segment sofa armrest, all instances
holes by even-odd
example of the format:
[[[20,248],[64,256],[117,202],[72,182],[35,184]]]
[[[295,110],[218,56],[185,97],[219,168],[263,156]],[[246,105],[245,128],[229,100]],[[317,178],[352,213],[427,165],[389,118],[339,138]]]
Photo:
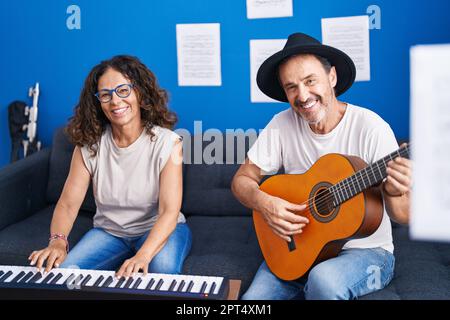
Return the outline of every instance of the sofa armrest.
[[[25,218],[30,216],[37,211],[46,207],[46,192],[48,179],[50,152],[48,147],[21,160],[6,166],[0,170],[0,230]]]

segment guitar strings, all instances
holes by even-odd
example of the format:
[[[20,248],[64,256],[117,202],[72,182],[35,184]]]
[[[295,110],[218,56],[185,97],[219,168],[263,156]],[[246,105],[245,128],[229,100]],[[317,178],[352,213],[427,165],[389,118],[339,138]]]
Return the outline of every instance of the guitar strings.
[[[353,188],[350,184],[352,179],[348,180],[351,177],[349,177],[336,184],[336,185],[343,182],[342,186],[338,189],[334,190],[337,192],[340,192],[348,187]],[[370,185],[371,178],[377,178],[377,176],[372,167],[372,172],[371,174],[368,170],[367,175],[366,175],[368,179],[366,180],[364,176],[360,175],[363,177],[363,182],[369,182],[368,185]],[[323,204],[327,202],[334,197],[331,193],[329,195],[322,198],[317,202],[316,201],[316,206],[322,205]],[[406,156],[408,152],[408,150],[403,149],[399,149],[398,152],[400,156],[404,155],[404,151],[406,151]],[[311,199],[308,199],[304,202],[301,204],[306,204],[304,203],[309,202],[314,199],[313,198],[309,198]],[[355,187],[355,183],[353,180],[353,184]],[[361,170],[356,173],[354,175],[361,171]],[[363,170],[367,168],[367,167],[363,169],[362,170]],[[385,158],[388,157],[387,155]],[[347,201],[348,199],[344,200]],[[347,184],[346,182],[347,179]]]
[[[350,177],[347,178],[339,182],[332,186],[338,185],[340,183],[344,183],[338,189],[334,190],[334,192],[341,192],[348,187],[352,188],[350,185],[351,181],[347,179],[352,178]],[[316,207],[317,207],[324,204],[329,203],[330,200],[333,200],[333,194],[332,196],[333,191],[330,191],[328,195],[323,197],[318,201],[316,203]],[[372,172],[371,174],[368,170],[366,177],[367,175],[367,181],[365,177],[361,175],[364,185],[366,185],[364,182],[369,182],[367,185],[369,185],[371,180],[371,178],[376,178],[377,177],[372,167]],[[399,149],[397,152],[401,158],[404,155],[409,155],[409,148],[411,145],[411,143]],[[308,204],[308,208],[314,198],[315,197],[311,197],[300,204]],[[360,170],[353,175],[351,176],[356,176],[357,173],[368,168],[369,166],[365,168]],[[391,154],[385,157],[390,157]],[[350,199],[351,198],[344,200],[346,201]],[[355,185],[354,181],[352,185]],[[394,159],[398,157],[398,156],[394,158]],[[347,182],[346,184],[346,180],[348,180]],[[381,160],[384,159],[383,157]],[[370,166],[373,165],[372,163]],[[392,157],[391,160],[393,160]],[[306,207],[305,210],[307,209]]]
[[[339,188],[334,191],[338,192],[342,192],[342,190],[347,189],[347,186],[351,188],[350,183],[349,177],[337,183],[336,185],[343,182],[343,185]],[[322,205],[323,204],[327,202],[331,199],[333,199],[333,196],[330,192],[330,194],[322,198],[318,201],[316,202],[316,206]],[[365,180],[365,176],[361,176],[363,177],[363,182],[368,182],[369,182],[368,185],[370,185],[371,178],[375,178],[376,180],[376,175],[372,168],[372,173],[368,172],[367,176],[369,181]],[[405,151],[407,156],[408,150],[405,149],[409,147],[404,147],[398,150],[398,151],[401,155],[399,156],[403,155],[402,152]],[[311,203],[308,203],[315,198],[310,198],[300,204]],[[360,170],[354,174],[355,176],[358,172],[362,171]],[[361,170],[363,170],[367,168],[367,167],[363,169]],[[345,182],[347,179],[347,183]],[[387,155],[385,158],[388,157]],[[347,201],[348,199],[344,200]]]

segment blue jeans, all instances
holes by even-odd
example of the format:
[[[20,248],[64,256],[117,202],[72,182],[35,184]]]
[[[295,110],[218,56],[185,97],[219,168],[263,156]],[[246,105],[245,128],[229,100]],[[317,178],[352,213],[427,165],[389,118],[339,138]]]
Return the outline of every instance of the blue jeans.
[[[110,234],[100,228],[93,228],[84,235],[83,237],[69,253],[65,260],[59,267],[64,268],[77,267],[81,269],[113,270],[117,270],[125,260],[135,255],[148,237],[149,231],[142,236],[126,238],[117,237]],[[192,241],[191,231],[186,223],[178,223],[175,229],[172,233],[163,247],[152,260],[149,265],[148,273],[156,273],[181,274],[183,263],[190,250]]]
[[[360,296],[379,290],[387,286],[393,278],[395,259],[393,254],[381,248],[372,248],[368,249],[348,249],[341,251],[338,256],[320,263],[311,269],[308,275],[296,281],[285,281],[278,278],[270,271],[266,263],[262,263],[255,276],[251,285],[241,299],[246,300],[277,300],[300,299],[304,298],[310,300],[345,300],[356,299]]]

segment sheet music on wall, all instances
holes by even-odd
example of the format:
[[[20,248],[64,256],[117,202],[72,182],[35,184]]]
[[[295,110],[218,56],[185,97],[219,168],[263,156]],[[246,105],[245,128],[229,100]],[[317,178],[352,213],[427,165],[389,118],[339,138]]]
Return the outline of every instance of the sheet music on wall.
[[[411,143],[413,166],[412,210],[410,224],[410,236],[415,239],[443,241],[450,241],[450,166],[448,161],[450,154],[450,44],[444,45],[420,45],[411,48]]]
[[[365,15],[363,16],[359,16],[332,18],[324,18],[321,20],[322,28],[322,40],[323,44],[338,48],[350,56],[356,67],[356,77],[355,81],[370,81],[370,48],[369,25],[369,17]]]
[[[289,17],[293,16],[293,0],[246,0],[247,8],[247,19],[270,18]]]
[[[220,23],[204,23],[200,24],[176,24],[177,51],[178,69],[178,82],[179,86],[221,86],[221,65],[220,42]]]
[[[280,103],[280,102],[269,97],[262,92],[257,85],[256,79],[258,70],[261,65],[268,57],[277,52],[283,49],[287,39],[265,39],[261,40],[250,40],[250,75],[251,97],[251,102],[267,102]]]

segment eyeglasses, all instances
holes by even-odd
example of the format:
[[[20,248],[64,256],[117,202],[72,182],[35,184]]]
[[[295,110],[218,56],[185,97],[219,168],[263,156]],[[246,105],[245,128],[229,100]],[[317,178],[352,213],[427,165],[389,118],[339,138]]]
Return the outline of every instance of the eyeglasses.
[[[131,89],[135,86],[132,84],[122,84],[113,89],[107,90],[109,89],[103,89],[96,93],[95,95],[100,102],[102,103],[106,103],[110,102],[112,98],[113,92],[115,92],[117,96],[121,98],[125,98],[129,96],[131,93]]]

